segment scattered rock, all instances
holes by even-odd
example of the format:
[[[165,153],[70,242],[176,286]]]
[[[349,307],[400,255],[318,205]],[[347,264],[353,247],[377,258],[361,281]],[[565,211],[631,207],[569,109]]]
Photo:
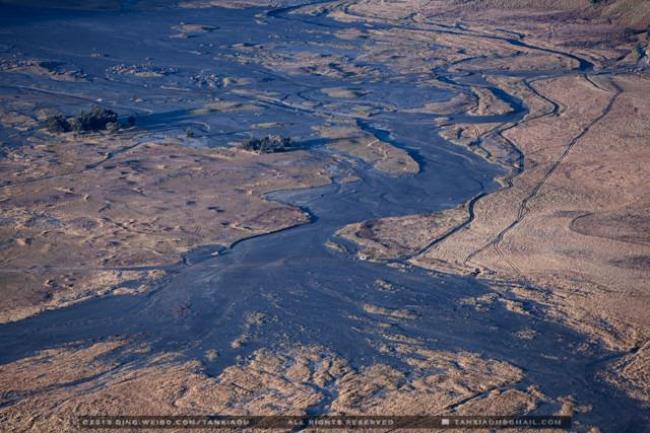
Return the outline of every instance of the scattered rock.
[[[167,76],[176,73],[176,69],[172,68],[157,67],[145,64],[129,65],[122,64],[111,67],[107,70],[108,74],[115,75],[128,75],[143,78],[157,78]]]
[[[212,349],[205,351],[205,357],[207,361],[212,362],[216,361],[219,357],[219,352],[216,350]]]

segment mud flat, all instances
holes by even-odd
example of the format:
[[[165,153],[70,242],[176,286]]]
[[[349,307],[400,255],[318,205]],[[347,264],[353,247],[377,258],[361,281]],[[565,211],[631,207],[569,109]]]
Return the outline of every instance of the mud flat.
[[[30,147],[12,150],[3,161],[6,175],[2,192],[2,235],[5,240],[1,261],[5,295],[1,316],[3,321],[19,319],[36,312],[88,298],[94,292],[106,293],[120,289],[121,283],[164,273],[164,267],[180,262],[186,252],[203,245],[219,245],[226,248],[241,239],[307,222],[310,217],[302,210],[264,200],[263,195],[271,190],[300,186],[312,186],[329,182],[325,159],[291,155],[291,167],[286,167],[287,157],[282,155],[253,155],[240,150],[190,150],[177,141],[153,142],[118,136],[72,137],[50,137],[54,144],[46,144],[48,139],[35,142]]]
[[[644,8],[634,20],[617,8],[569,2],[522,3],[505,11],[499,2],[342,1],[261,3],[185,0],[177,7],[155,2],[114,2],[107,11],[66,1],[65,12],[0,5],[1,111],[0,257],[3,301],[0,311],[0,416],[7,431],[77,431],[77,415],[156,415],[514,414],[573,415],[576,432],[645,431],[648,419],[647,216],[644,191],[649,83],[645,66]],[[96,104],[136,118],[135,126],[96,133],[49,133],[43,128],[53,113],[71,115]],[[269,135],[292,138],[293,151],[264,154],[242,150],[242,143]]]

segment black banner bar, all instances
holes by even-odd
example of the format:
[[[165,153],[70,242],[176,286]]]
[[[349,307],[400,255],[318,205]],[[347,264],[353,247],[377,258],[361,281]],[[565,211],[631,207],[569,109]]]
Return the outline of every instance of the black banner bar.
[[[246,428],[269,429],[302,429],[306,428],[333,429],[341,428],[348,429],[446,429],[461,428],[465,429],[478,428],[504,429],[511,428],[546,429],[569,429],[572,425],[572,417],[562,416],[404,416],[223,416],[215,415],[213,416],[80,416],[77,420],[77,427],[87,429],[119,429],[124,428],[153,429],[176,428],[191,429],[195,428],[214,429],[237,429]]]

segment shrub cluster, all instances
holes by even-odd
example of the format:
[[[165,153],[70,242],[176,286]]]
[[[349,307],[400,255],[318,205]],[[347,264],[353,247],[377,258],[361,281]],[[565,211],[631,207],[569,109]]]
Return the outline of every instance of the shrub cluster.
[[[73,131],[78,132],[91,132],[105,130],[116,131],[122,126],[133,126],[136,120],[132,117],[128,118],[125,125],[121,125],[118,119],[118,115],[114,111],[98,107],[94,107],[90,110],[80,112],[78,116],[67,118],[60,114],[54,115],[46,119],[46,126],[47,130],[53,133],[61,133]]]
[[[254,138],[243,144],[242,147],[247,150],[253,151],[260,154],[265,153],[270,153],[285,152],[297,149],[297,146],[290,138],[272,135],[261,138]]]

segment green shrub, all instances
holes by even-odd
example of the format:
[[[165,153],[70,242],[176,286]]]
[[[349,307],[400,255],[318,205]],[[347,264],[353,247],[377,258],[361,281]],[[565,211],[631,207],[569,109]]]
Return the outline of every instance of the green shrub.
[[[111,110],[104,109],[99,107],[94,107],[88,111],[83,111],[78,115],[74,126],[76,131],[80,132],[85,131],[95,131],[108,129],[107,128],[109,124],[117,124],[119,129],[118,117],[117,114]]]
[[[242,147],[247,150],[253,151],[260,154],[265,153],[271,153],[284,152],[296,149],[296,146],[290,138],[278,136],[270,135],[263,138],[254,138],[243,144]]]
[[[46,127],[49,132],[54,133],[63,133],[71,131],[71,126],[64,116],[59,114],[48,117],[46,120]]]
[[[58,114],[48,117],[45,122],[46,129],[53,133],[63,133],[73,131],[81,133],[84,132],[107,130],[111,132],[117,132],[122,126],[131,127],[135,125],[135,117],[129,116],[124,124],[120,123],[117,114],[111,110],[105,109],[98,107],[94,107],[88,111],[81,111],[78,116],[66,118],[62,114]]]

